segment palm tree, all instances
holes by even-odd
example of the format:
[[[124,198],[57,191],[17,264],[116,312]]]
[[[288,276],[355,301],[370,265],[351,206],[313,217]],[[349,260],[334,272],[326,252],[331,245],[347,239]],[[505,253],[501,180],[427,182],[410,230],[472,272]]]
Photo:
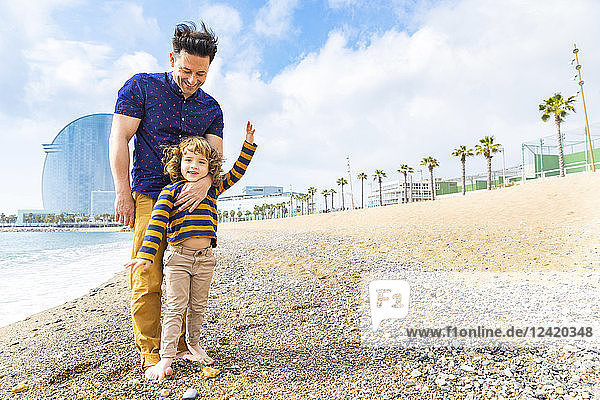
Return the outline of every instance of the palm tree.
[[[329,193],[331,196],[331,210],[334,211],[334,194],[337,193],[334,189],[330,189],[329,192]]]
[[[227,211],[223,211],[223,215],[222,213],[225,222],[226,222],[229,215],[229,212]]]
[[[310,196],[310,201],[309,205],[312,204],[313,204],[313,213],[314,211],[314,204],[313,197],[317,190],[316,188],[311,186],[311,187],[307,188],[309,189],[307,190]],[[310,213],[310,206],[309,208],[309,215]]]
[[[565,176],[564,160],[562,138],[560,127],[561,123],[563,122],[569,111],[576,112],[572,104],[575,102],[575,96],[571,96],[566,99],[564,99],[560,93],[555,93],[554,96],[547,99],[543,103],[539,105],[539,109],[542,113],[541,119],[545,122],[554,114],[554,119],[557,129],[559,164],[560,176],[563,177]]]
[[[475,155],[483,155],[487,160],[487,167],[488,171],[487,182],[487,189],[491,191],[491,161],[494,153],[500,152],[500,143],[494,143],[494,136],[486,136],[480,139],[480,144],[475,145]]]
[[[408,203],[408,190],[407,177],[408,173],[412,173],[414,172],[413,168],[405,164],[402,164],[399,169],[398,172],[403,174],[404,176],[404,185],[405,203]]]
[[[310,203],[311,197],[312,197],[310,193],[308,194],[303,195],[303,200],[306,201],[307,215],[310,214]]]
[[[325,211],[323,212],[327,213],[328,212],[327,205],[327,196],[329,195],[329,191],[327,190],[323,190],[321,194],[324,196],[325,204]]]
[[[361,179],[361,208],[364,208],[364,180],[368,178],[368,176],[364,173],[359,173],[357,177],[360,181]]]
[[[429,156],[422,159],[420,164],[428,167],[430,174],[431,196],[431,200],[435,200],[435,190],[434,179],[433,170],[434,168],[439,166],[439,164],[438,160],[430,156]]]
[[[301,205],[300,206],[300,215],[303,215],[304,213],[304,195],[298,195],[297,194],[296,199],[300,201]]]
[[[340,187],[341,185],[341,194],[342,206],[342,210],[346,209],[345,208],[344,203],[344,196],[343,189],[344,185],[348,184],[347,180],[346,179],[342,177],[337,180],[337,183]]]
[[[460,158],[462,165],[462,194],[465,195],[466,193],[466,178],[465,171],[466,157],[474,155],[473,150],[468,148],[464,145],[461,145],[453,151],[451,155]]]
[[[373,174],[374,180],[377,180],[379,184],[379,192],[380,202],[380,206],[383,206],[382,197],[382,178],[385,178],[386,176],[385,172],[381,170],[376,170],[374,176]]]

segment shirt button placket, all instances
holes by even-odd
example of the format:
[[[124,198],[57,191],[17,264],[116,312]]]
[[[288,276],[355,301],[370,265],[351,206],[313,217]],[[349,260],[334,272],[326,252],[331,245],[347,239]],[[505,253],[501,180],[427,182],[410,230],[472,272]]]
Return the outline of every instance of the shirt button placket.
[[[185,112],[185,97],[184,99],[181,106],[181,130],[184,131],[185,129],[185,116],[184,118]]]

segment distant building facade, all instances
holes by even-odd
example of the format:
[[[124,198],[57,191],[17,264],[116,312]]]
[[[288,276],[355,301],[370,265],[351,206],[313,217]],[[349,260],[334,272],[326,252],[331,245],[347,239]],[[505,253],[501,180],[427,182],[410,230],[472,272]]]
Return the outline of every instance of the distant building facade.
[[[114,213],[113,207],[115,195],[114,185],[110,168],[108,150],[108,143],[112,121],[112,114],[90,114],[77,119],[69,123],[59,132],[51,143],[42,145],[46,154],[42,177],[42,193],[44,209],[89,214]],[[111,207],[106,206],[110,203]]]
[[[94,190],[91,192],[90,211],[89,215],[95,215],[114,214],[115,196],[115,191],[108,191]]]
[[[283,193],[283,187],[275,186],[246,186],[243,190],[242,194],[246,196],[263,196],[268,195],[279,194],[279,195]]]
[[[414,182],[407,182],[406,187],[403,179],[400,180],[387,182],[381,184],[381,196],[383,205],[397,204],[404,203],[407,197],[409,202],[427,200],[431,200],[431,184],[429,180],[425,180]],[[450,181],[443,181],[439,178],[434,181],[436,196],[455,193],[458,193],[459,189],[456,182]],[[374,207],[380,205],[379,183],[374,183],[373,188],[367,199],[367,203],[368,207]]]
[[[240,211],[244,219],[247,211],[252,214],[252,219],[254,219],[254,213],[255,209],[266,205],[271,206],[279,206],[279,210],[269,211],[276,215],[296,215],[302,207],[299,201],[293,196],[304,195],[304,193],[294,192],[283,192],[283,187],[267,186],[246,186],[240,195],[224,196],[219,197],[217,203],[217,208],[222,215],[226,211],[229,215],[234,214],[237,216]],[[306,204],[303,209],[306,211]],[[261,193],[269,193],[267,194],[259,194]],[[285,207],[285,211],[281,210]]]

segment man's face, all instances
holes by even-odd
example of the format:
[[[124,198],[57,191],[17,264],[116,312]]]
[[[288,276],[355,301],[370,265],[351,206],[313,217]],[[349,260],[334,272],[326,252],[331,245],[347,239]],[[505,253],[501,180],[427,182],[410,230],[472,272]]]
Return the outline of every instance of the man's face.
[[[203,85],[206,79],[210,62],[209,56],[202,57],[189,54],[182,50],[178,56],[173,53],[170,53],[170,61],[173,68],[173,79],[182,91],[185,98],[191,96],[199,87]]]

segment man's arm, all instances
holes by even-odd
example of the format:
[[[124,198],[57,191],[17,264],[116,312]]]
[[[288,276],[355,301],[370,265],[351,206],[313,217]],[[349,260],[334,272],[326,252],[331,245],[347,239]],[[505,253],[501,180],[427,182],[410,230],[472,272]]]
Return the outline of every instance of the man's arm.
[[[222,157],[223,153],[223,139],[216,135],[208,134],[204,136],[206,137],[205,138],[213,148],[217,150]]]
[[[129,173],[129,152],[128,143],[136,132],[140,123],[140,119],[119,114],[114,114],[109,141],[109,150],[110,164],[116,191],[115,210],[115,220],[119,223],[133,228],[135,216],[135,204],[131,193],[131,189]]]
[[[181,210],[190,207],[190,212],[194,211],[205,198],[212,184],[212,177],[207,176],[194,183],[189,183],[185,184],[181,192],[177,198],[175,205],[177,207],[181,205]],[[223,141],[221,137],[211,134],[206,134],[205,138],[212,147],[220,153],[221,157],[223,154]]]

